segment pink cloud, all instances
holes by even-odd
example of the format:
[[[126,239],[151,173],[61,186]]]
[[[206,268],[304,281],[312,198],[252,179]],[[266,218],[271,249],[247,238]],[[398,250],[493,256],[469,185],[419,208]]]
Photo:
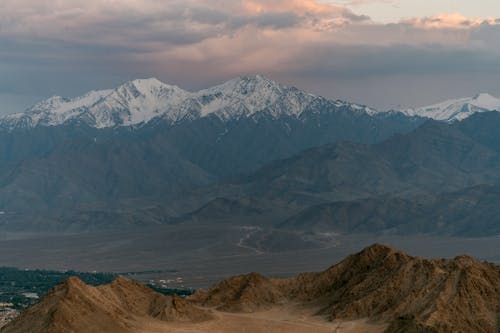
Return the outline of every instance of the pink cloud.
[[[427,29],[467,29],[479,26],[483,24],[487,24],[494,25],[498,24],[493,17],[483,18],[470,18],[463,15],[459,13],[445,13],[443,14],[421,18],[415,18],[403,21],[416,27]]]
[[[319,15],[335,15],[342,14],[348,11],[346,8],[318,3],[317,1],[311,0],[270,0],[266,1],[258,0],[244,0],[242,3],[243,8],[249,13],[256,14],[264,12],[276,12],[291,11],[303,15],[307,13]]]
[[[142,23],[144,28],[173,31],[183,28],[195,30],[206,30],[208,34],[234,33],[229,30],[235,23],[243,24],[258,24],[263,16],[269,21],[273,19],[272,14],[290,13],[296,16],[302,24],[323,28],[347,23],[357,16],[345,8],[322,4],[314,0],[244,0],[240,1],[228,0],[163,0],[120,0],[78,0],[64,1],[42,0],[1,0],[0,5],[0,20],[3,24],[0,34],[34,35],[42,37],[66,39],[88,35],[93,30],[99,30],[102,37],[106,38],[107,32],[103,28],[116,29],[110,32],[118,34],[120,25],[131,27],[126,34],[136,33],[133,28],[138,22]],[[216,14],[227,17],[219,22],[204,22],[194,17],[197,12],[199,16]]]

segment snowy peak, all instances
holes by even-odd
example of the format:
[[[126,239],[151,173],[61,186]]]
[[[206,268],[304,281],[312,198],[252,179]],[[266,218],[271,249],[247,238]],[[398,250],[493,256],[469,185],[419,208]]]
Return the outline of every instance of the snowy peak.
[[[130,81],[115,89],[116,92],[129,93],[135,98],[141,96],[158,98],[166,95],[170,95],[176,93],[188,93],[176,86],[166,84],[155,78],[150,78],[148,79],[139,79]]]
[[[265,98],[280,95],[287,88],[275,82],[258,75],[256,76],[251,76],[239,77],[208,89],[202,90],[194,94],[198,97],[211,96],[223,97],[226,99],[232,99],[235,103],[238,99],[239,101],[248,100],[251,102],[260,102],[263,104],[270,102]]]
[[[482,93],[474,96],[470,104],[486,109],[493,110],[497,110],[500,106],[500,99],[497,98],[487,93]]]
[[[424,117],[447,122],[460,121],[467,118],[472,115],[479,112],[496,111],[500,111],[500,99],[486,93],[481,93],[469,98],[462,98],[450,100],[433,105],[414,109],[401,110],[401,112],[407,115]]]
[[[309,94],[295,88],[282,85],[259,75],[236,78],[220,85],[201,91],[195,94],[201,105],[201,116],[205,116],[213,113],[224,119],[251,116],[259,112],[265,111],[274,117],[278,117],[284,115],[293,115],[298,116],[314,101],[322,98]]]
[[[177,120],[174,112],[170,112],[186,99],[189,93],[176,86],[168,85],[154,78],[149,79],[131,81],[124,84],[114,90],[101,101],[93,106],[87,111],[87,115],[95,121],[95,127],[101,128],[119,126],[129,126],[147,122],[154,118],[164,115],[171,120]]]
[[[236,78],[211,88],[192,93],[173,85],[166,84],[155,78],[133,80],[125,83],[115,89],[90,92],[82,96],[71,99],[55,96],[37,104],[23,113],[15,114],[0,118],[0,128],[12,129],[22,127],[29,128],[39,126],[55,126],[71,122],[83,122],[92,127],[103,128],[144,124],[156,118],[162,118],[172,123],[214,115],[223,120],[237,119],[261,113],[275,118],[290,116],[298,117],[308,110],[336,110],[341,109],[372,114],[376,112],[366,107],[341,101],[330,100],[310,94],[296,88],[285,86],[259,75]]]

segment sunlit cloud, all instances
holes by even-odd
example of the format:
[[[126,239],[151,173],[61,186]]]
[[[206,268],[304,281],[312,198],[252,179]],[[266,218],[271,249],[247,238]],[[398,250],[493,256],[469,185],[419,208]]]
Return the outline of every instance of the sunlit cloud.
[[[442,14],[430,17],[408,19],[402,22],[408,23],[416,27],[419,27],[427,29],[467,29],[487,24],[490,25],[496,25],[499,23],[496,19],[492,17],[484,18],[469,18],[459,13],[453,13],[449,14]]]

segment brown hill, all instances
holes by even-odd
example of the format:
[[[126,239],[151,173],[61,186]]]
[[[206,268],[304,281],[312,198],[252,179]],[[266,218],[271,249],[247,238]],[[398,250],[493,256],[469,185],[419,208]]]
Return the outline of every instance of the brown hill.
[[[133,332],[138,328],[144,326],[145,321],[168,321],[199,322],[213,318],[208,312],[197,308],[185,300],[177,297],[168,297],[155,292],[146,286],[121,278],[117,279],[110,284],[98,287],[94,287],[87,285],[77,278],[70,278],[49,292],[40,302],[29,309],[14,321],[0,330],[3,333],[62,333],[75,332],[79,333],[112,332],[122,333]]]
[[[216,307],[218,310],[230,312],[252,312],[271,308],[272,306],[285,303],[287,299],[286,294],[277,286],[275,282],[256,273],[249,273],[251,274],[237,276],[223,281],[218,284],[213,286],[206,291],[198,291],[193,298],[199,301],[204,306]]]
[[[452,260],[430,260],[410,256],[385,245],[373,245],[321,273],[304,273],[293,279],[269,279],[253,274],[237,277],[224,281],[204,292],[199,292],[194,296],[203,305],[219,305],[222,310],[233,311],[266,309],[275,304],[291,301],[319,309],[317,314],[325,316],[330,320],[351,320],[368,318],[372,321],[390,323],[385,333],[408,332],[480,332],[496,333],[500,332],[500,266],[479,262],[467,256],[458,257]]]

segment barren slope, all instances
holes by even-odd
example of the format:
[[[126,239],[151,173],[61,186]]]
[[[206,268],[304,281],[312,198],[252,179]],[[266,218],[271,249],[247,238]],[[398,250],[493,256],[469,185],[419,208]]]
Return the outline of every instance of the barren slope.
[[[218,306],[220,310],[235,312],[253,311],[291,302],[296,302],[308,307],[318,309],[316,313],[330,320],[355,320],[368,318],[373,322],[385,322],[391,325],[385,332],[479,332],[498,333],[500,329],[500,267],[493,264],[479,262],[470,257],[463,256],[450,260],[441,259],[431,260],[410,256],[390,247],[381,245],[373,245],[321,273],[306,273],[292,279],[267,279],[254,273],[226,280],[204,292],[199,292],[195,295],[202,305]]]
[[[197,322],[213,318],[208,312],[197,308],[177,297],[167,297],[155,292],[143,285],[120,278],[108,285],[97,287],[88,286],[77,278],[70,278],[47,294],[42,301],[29,309],[14,321],[2,329],[2,333],[60,333],[75,332],[82,333],[100,332],[119,333],[135,332],[143,326],[145,321],[158,321]]]

